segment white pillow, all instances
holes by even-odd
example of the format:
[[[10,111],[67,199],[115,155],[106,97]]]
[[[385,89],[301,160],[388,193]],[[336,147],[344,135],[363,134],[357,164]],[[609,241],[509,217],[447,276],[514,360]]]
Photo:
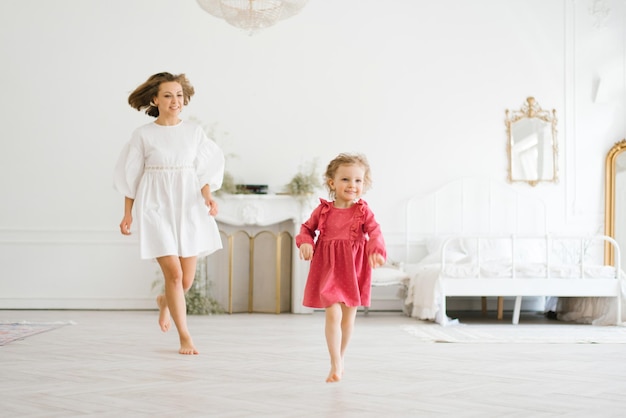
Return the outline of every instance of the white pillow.
[[[445,241],[452,237],[446,236],[435,236],[427,238],[426,243],[426,247],[428,254],[439,254]],[[462,239],[454,239],[446,247],[447,251],[453,251],[462,253],[466,253],[462,245],[463,244]]]
[[[506,261],[510,262],[512,258],[512,240],[507,238],[484,238],[480,240],[481,261]],[[545,262],[545,242],[541,239],[522,239],[516,239],[515,256],[516,262],[527,263]],[[476,256],[476,239],[466,238],[463,242],[463,247],[468,255],[474,257]]]
[[[486,239],[481,241],[481,259],[484,261],[510,261],[512,258],[512,241],[509,239]]]
[[[488,238],[481,238],[479,242],[476,238],[464,238],[462,242],[462,247],[467,255],[474,258],[477,258],[477,243],[480,242],[480,255],[481,261],[502,261],[511,260],[512,250],[510,239]]]
[[[527,263],[542,263],[546,262],[546,244],[544,239],[519,239],[516,244],[516,262]]]
[[[469,262],[470,258],[465,253],[451,250],[447,250],[445,254],[445,262],[450,263]],[[442,257],[440,252],[428,254],[418,263],[423,264],[436,264],[441,263]]]
[[[427,238],[426,243],[427,255],[418,263],[423,264],[432,264],[441,263],[442,255],[442,248],[445,241],[451,237],[448,236],[436,236]],[[462,246],[462,239],[454,239],[446,245],[445,258],[445,263],[455,263],[460,261],[467,257],[467,253]]]

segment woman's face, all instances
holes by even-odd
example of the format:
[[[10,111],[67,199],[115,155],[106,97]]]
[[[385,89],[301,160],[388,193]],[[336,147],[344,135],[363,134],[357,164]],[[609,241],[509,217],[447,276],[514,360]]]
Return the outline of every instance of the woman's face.
[[[180,83],[173,81],[171,82],[164,82],[160,84],[158,93],[154,100],[154,104],[156,104],[159,110],[159,117],[177,117],[180,112],[181,112],[184,105],[184,96],[183,89]]]

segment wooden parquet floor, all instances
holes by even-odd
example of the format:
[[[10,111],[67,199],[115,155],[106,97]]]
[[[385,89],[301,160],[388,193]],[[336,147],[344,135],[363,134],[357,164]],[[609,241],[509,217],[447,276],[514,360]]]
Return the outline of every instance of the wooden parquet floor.
[[[398,313],[359,313],[354,334],[346,358],[346,373],[341,383],[327,384],[328,360],[323,331],[324,319],[322,312],[306,315],[239,314],[212,316],[190,316],[189,322],[200,356],[177,355],[177,337],[174,331],[164,334],[157,328],[157,311],[0,311],[1,321],[72,321],[76,323],[0,347],[0,417],[369,417],[589,417],[625,416],[626,412],[626,344],[442,344],[420,342],[402,329],[415,321]]]

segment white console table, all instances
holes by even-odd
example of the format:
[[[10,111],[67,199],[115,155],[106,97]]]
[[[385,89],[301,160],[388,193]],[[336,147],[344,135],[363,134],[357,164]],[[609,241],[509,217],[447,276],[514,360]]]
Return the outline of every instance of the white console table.
[[[290,232],[294,238],[299,232],[301,224],[308,218],[315,205],[315,199],[281,195],[236,194],[215,196],[220,208],[216,217],[217,223],[238,227],[244,230],[254,231],[262,227],[268,227],[290,221],[291,225]],[[291,307],[293,313],[309,313],[313,310],[302,306],[302,299],[308,273],[309,264],[299,259],[299,253],[295,246],[292,252],[291,275]]]

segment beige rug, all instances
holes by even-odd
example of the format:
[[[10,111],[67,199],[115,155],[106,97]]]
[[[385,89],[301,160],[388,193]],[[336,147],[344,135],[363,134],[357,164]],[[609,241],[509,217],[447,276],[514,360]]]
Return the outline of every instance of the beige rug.
[[[74,324],[74,322],[44,322],[42,323],[21,321],[23,322],[0,322],[0,347],[14,341],[22,340],[28,337],[59,328],[66,325]]]
[[[626,344],[626,326],[599,326],[563,323],[535,324],[461,324],[445,326],[430,322],[418,322],[417,324],[404,327],[404,330],[419,341],[427,343],[524,343],[547,344]]]

